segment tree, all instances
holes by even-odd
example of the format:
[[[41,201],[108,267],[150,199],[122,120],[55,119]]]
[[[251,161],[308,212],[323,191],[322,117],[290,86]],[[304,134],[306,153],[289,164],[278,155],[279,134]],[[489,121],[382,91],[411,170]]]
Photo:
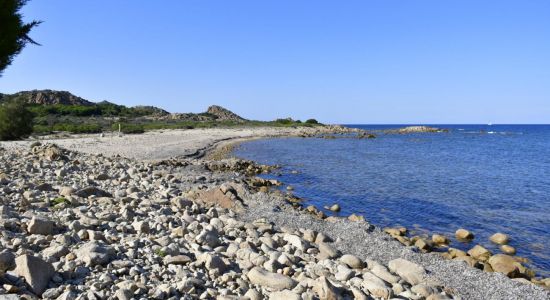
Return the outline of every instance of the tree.
[[[0,140],[16,140],[27,136],[31,134],[33,130],[33,114],[28,110],[23,102],[19,101],[9,101],[1,104],[0,107]]]
[[[35,41],[31,39],[28,35],[32,28],[33,28],[41,23],[41,21],[33,21],[29,23],[24,23],[22,20],[22,16],[19,12],[22,7],[26,4],[28,0],[0,0],[0,78],[5,68],[11,64],[14,57],[21,52],[27,43],[38,45]]]

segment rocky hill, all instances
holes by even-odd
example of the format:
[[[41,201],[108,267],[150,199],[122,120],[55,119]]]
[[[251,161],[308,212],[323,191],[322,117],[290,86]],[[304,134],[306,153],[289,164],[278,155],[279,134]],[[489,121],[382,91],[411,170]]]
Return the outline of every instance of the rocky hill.
[[[159,120],[174,120],[200,122],[231,121],[236,122],[245,122],[245,119],[230,111],[220,106],[214,105],[209,107],[207,111],[203,113],[174,113],[172,114],[165,110],[154,106],[140,106],[128,107],[107,101],[93,102],[74,95],[66,91],[44,90],[34,90],[30,91],[23,91],[13,94],[0,94],[0,102],[14,100],[22,101],[26,103],[34,106],[35,113],[41,114],[59,115],[76,114],[81,117],[96,116],[103,116],[144,117],[148,117]],[[42,106],[64,106],[65,108],[60,112],[51,108],[41,109]],[[85,110],[79,109],[76,108],[84,106]]]
[[[24,91],[20,92],[10,95],[4,94],[0,97],[3,101],[8,100],[20,100],[25,102],[29,104],[50,105],[58,104],[67,105],[72,105],[91,106],[95,105],[95,103],[74,95],[69,92],[65,91],[43,90],[34,90],[30,91]]]
[[[206,113],[215,116],[217,121],[231,121],[242,122],[246,121],[245,119],[232,112],[231,111],[220,106],[214,105],[213,105],[208,108]]]

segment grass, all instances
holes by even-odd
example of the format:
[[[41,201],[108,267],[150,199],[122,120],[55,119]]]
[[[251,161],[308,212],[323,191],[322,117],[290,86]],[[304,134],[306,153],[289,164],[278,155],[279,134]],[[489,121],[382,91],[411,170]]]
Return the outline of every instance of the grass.
[[[63,197],[59,197],[54,199],[50,202],[51,206],[56,206],[60,204],[67,203],[65,204],[70,204],[70,201],[67,199]]]
[[[165,257],[167,254],[166,252],[159,248],[160,249],[157,249],[154,251],[157,256],[161,257]]]

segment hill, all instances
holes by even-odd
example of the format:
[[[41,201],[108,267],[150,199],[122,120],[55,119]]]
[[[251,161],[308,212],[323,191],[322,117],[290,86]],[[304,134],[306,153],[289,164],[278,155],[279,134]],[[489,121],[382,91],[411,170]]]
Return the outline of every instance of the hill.
[[[239,126],[314,126],[313,124],[303,123],[289,119],[276,120],[272,122],[251,121],[241,117],[228,109],[215,105],[209,107],[205,113],[170,113],[163,109],[153,106],[140,106],[128,107],[107,101],[95,102],[90,101],[66,91],[44,90],[34,90],[32,91],[24,91],[13,94],[0,94],[0,103],[7,101],[21,101],[26,103],[35,116],[33,123],[35,133],[49,133],[63,131],[74,133],[96,133],[106,131],[118,130],[119,124],[123,132],[130,133],[137,133],[153,129],[184,129],[200,127]]]

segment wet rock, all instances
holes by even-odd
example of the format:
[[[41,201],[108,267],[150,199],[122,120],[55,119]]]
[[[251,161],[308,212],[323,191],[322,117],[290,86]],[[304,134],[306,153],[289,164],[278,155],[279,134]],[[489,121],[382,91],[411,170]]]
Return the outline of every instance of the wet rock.
[[[341,208],[339,204],[334,204],[328,208],[330,209],[329,210],[334,212],[338,212],[342,209]]]
[[[511,255],[515,255],[516,253],[516,249],[513,247],[509,245],[501,245],[500,248],[501,251],[506,254]]]
[[[406,281],[414,285],[421,283],[426,273],[425,269],[421,266],[417,264],[407,260],[400,258],[390,261],[388,264],[389,269],[393,272],[397,274]]]
[[[270,288],[278,291],[286,289],[291,289],[295,287],[297,283],[296,281],[289,277],[281,274],[268,272],[268,271],[262,268],[258,267],[254,267],[248,272],[247,276],[252,284],[255,284],[264,287]]]
[[[455,233],[455,237],[460,240],[470,240],[474,239],[474,234],[469,231],[465,229],[458,229]]]
[[[27,284],[33,293],[40,295],[44,292],[50,280],[55,273],[54,269],[51,264],[37,257],[29,255],[22,255],[17,257],[15,261],[16,267],[14,273],[19,276],[24,277]]]
[[[509,277],[516,277],[519,273],[519,269],[523,266],[511,256],[503,254],[497,254],[488,258],[488,262],[494,271],[502,273]]]
[[[449,243],[449,239],[443,235],[438,234],[434,234],[433,236],[432,234],[432,242],[437,245],[448,245]]]
[[[478,245],[475,246],[467,252],[468,254],[477,260],[482,261],[487,261],[492,254],[490,251],[482,246]]]
[[[492,242],[496,244],[503,245],[508,244],[509,240],[509,236],[505,234],[501,233],[495,233],[488,239]]]

